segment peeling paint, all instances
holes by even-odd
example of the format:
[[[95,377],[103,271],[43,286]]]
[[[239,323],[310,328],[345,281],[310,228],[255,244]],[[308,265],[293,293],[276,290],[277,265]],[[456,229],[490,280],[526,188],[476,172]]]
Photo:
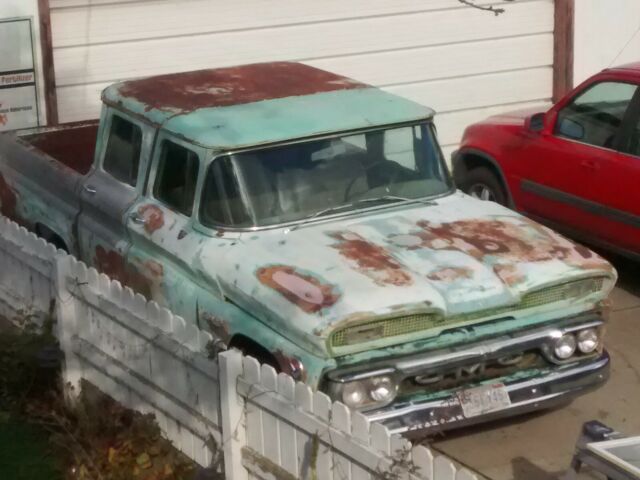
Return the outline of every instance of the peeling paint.
[[[216,336],[226,344],[228,344],[231,339],[231,336],[229,326],[227,322],[215,315],[209,312],[204,311],[200,313],[200,317],[207,326],[209,330],[212,334]]]
[[[155,76],[150,78],[128,81],[119,85],[118,92],[122,97],[134,99],[145,105],[145,111],[156,110],[185,113],[202,108],[222,107],[295,96],[310,95],[314,93],[363,88],[368,85],[339,75],[302,64],[285,62],[266,63],[245,65],[225,68],[211,69]]]
[[[339,300],[340,296],[333,285],[325,284],[315,277],[309,274],[300,272],[293,267],[282,265],[263,267],[257,270],[256,275],[261,283],[275,290],[287,299],[308,313],[316,313],[320,311],[324,308],[331,307]]]
[[[402,235],[392,235],[389,240],[394,244],[410,250],[425,248],[437,250],[459,251],[484,262],[488,256],[495,258],[497,262],[505,264],[497,269],[496,273],[502,270],[505,275],[510,267],[506,266],[524,262],[539,262],[553,260],[560,260],[570,265],[582,268],[597,266],[604,267],[607,263],[585,247],[575,244],[549,229],[525,218],[520,218],[515,221],[507,221],[494,218],[490,219],[477,219],[438,223],[422,220],[417,222],[418,230]],[[515,278],[510,274],[510,282],[515,282]]]
[[[154,284],[160,284],[164,275],[164,268],[161,264],[153,260],[147,260],[140,263],[140,268],[133,263],[127,263],[126,259],[118,252],[113,250],[107,250],[102,246],[98,245],[95,250],[95,254],[93,262],[96,268],[101,272],[129,287],[149,299],[159,300],[153,293],[153,288]]]
[[[164,215],[162,211],[157,205],[150,204],[140,206],[138,210],[138,214],[144,218],[144,229],[148,234],[152,234],[164,226]]]
[[[95,248],[95,255],[93,261],[94,266],[100,271],[113,279],[118,280],[122,285],[127,285],[127,275],[125,269],[125,258],[119,253],[112,250],[106,250],[103,246],[99,245]]]
[[[409,273],[405,271],[402,265],[384,248],[368,241],[363,237],[356,233],[345,231],[340,232],[330,232],[329,236],[339,241],[331,246],[337,249],[341,255],[355,263],[357,270],[370,278],[378,285],[384,285],[407,286],[412,284],[413,280]]]
[[[434,271],[429,273],[427,276],[428,279],[436,281],[449,282],[453,282],[460,279],[469,279],[473,277],[473,270],[469,268],[465,267],[446,267]]]
[[[494,273],[508,286],[513,286],[519,283],[524,281],[526,278],[524,274],[520,272],[517,266],[513,264],[496,264],[493,268]]]
[[[0,172],[0,213],[5,216],[13,220],[17,218],[16,212],[17,200],[17,196],[15,192],[11,189],[9,185],[4,178],[4,177]]]

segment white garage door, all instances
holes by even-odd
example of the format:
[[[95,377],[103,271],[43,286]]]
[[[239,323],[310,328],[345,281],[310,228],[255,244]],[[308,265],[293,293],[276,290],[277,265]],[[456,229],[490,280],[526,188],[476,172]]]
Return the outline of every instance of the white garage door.
[[[362,80],[437,109],[436,125],[447,154],[453,149],[466,125],[493,113],[539,104],[550,99],[552,87],[553,27],[553,0],[519,0],[513,3],[479,0],[479,4],[498,4],[508,11],[499,16],[467,7],[455,0],[248,0],[234,1],[212,0],[50,0],[59,113],[62,122],[94,118],[99,114],[99,91],[114,81],[163,73],[274,60],[296,60]]]

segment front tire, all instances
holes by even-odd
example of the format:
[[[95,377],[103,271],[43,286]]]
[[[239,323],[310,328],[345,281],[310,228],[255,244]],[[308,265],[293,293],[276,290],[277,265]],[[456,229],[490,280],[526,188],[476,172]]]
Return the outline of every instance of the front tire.
[[[464,179],[461,188],[464,192],[473,197],[481,200],[492,201],[505,206],[507,205],[507,200],[505,192],[500,181],[494,173],[485,167],[477,167],[468,172]]]

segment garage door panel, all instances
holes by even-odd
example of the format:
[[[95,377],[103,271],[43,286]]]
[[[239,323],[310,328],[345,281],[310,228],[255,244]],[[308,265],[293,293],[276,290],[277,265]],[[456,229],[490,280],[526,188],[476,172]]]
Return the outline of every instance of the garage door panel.
[[[516,3],[509,9],[509,15],[494,16],[472,9],[463,15],[456,11],[448,10],[401,16],[394,16],[266,29],[157,39],[152,40],[54,49],[57,81],[59,85],[101,82],[130,77],[133,71],[138,76],[209,67],[213,65],[227,65],[278,59],[292,59],[299,60],[415,47],[421,45],[455,42],[548,32],[552,10],[547,2]]]
[[[522,69],[549,65],[549,59],[553,51],[553,36],[550,32],[530,36],[505,38],[499,39],[393,51],[308,61],[309,65],[343,74],[374,85],[387,86],[403,83],[412,83],[437,79]],[[485,52],[491,52],[491,62],[487,61]]]
[[[99,118],[101,103],[100,96],[103,89],[110,85],[110,81],[105,83],[87,84],[63,87],[57,89],[59,121],[63,123]]]
[[[387,91],[406,97],[435,109],[438,114],[444,114],[449,112],[488,107],[489,106],[527,102],[538,99],[542,101],[550,101],[553,72],[551,66],[539,68],[493,74],[417,83],[409,85],[386,87]]]
[[[219,32],[228,30],[261,28],[296,23],[308,23],[386,15],[393,15],[440,10],[460,10],[469,8],[457,2],[450,0],[352,0],[324,0],[320,2],[306,2],[298,0],[279,0],[276,8],[265,8],[265,0],[244,0],[240,2],[214,2],[210,0],[183,0],[178,2],[93,0],[51,0],[53,36],[58,47],[135,40],[168,36],[188,35]],[[476,3],[481,5],[495,3],[495,0],[483,0]],[[145,18],[144,28],[140,28],[140,18]],[[65,28],[72,24],[75,28]]]

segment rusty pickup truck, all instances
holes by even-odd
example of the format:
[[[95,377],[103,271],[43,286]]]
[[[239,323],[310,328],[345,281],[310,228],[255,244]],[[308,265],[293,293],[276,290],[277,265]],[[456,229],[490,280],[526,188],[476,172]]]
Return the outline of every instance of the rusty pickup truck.
[[[52,243],[214,334],[217,348],[236,347],[317,388],[397,432],[429,432],[544,408],[566,401],[605,382],[610,361],[602,342],[608,295],[617,279],[615,270],[595,253],[496,203],[479,201],[455,190],[437,141],[431,109],[348,78],[301,64],[278,62],[164,75],[114,84],[103,91],[100,120],[0,135],[0,212],[39,234]]]

